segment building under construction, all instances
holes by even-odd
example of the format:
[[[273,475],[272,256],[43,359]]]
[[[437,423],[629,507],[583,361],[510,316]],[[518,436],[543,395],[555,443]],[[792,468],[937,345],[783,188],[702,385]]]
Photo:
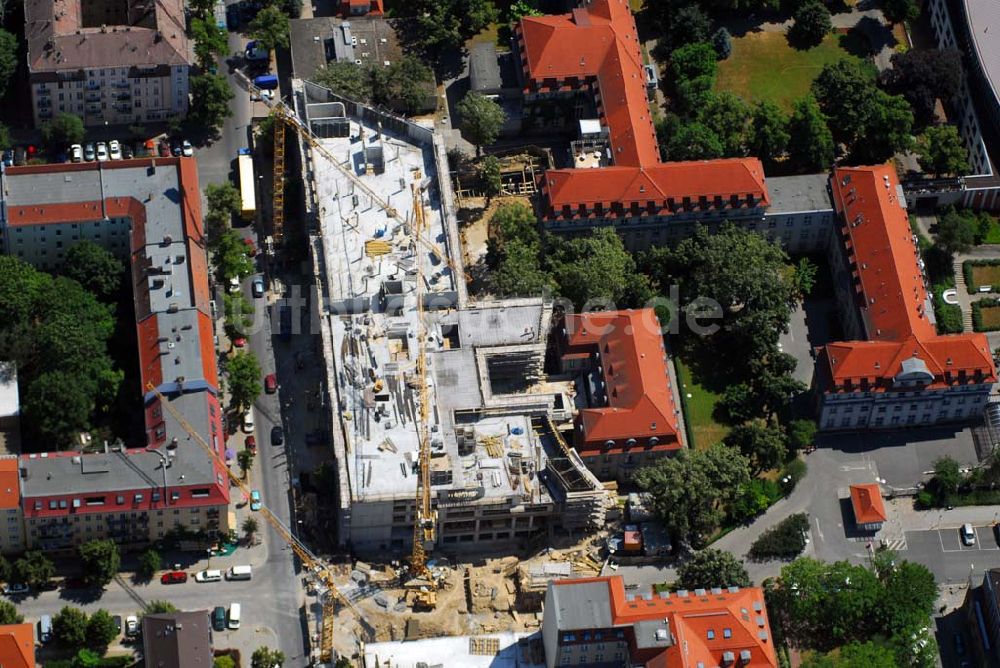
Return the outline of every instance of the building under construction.
[[[435,519],[436,549],[448,552],[516,549],[553,530],[576,531],[602,526],[608,497],[602,486],[551,426],[573,417],[572,383],[547,381],[543,368],[552,307],[541,299],[469,303],[450,186],[444,144],[431,130],[348,101],[309,83],[297,84],[296,111],[314,133],[314,143],[303,143],[311,250],[316,282],[314,319],[318,321],[326,367],[325,379],[338,478],[338,543],[360,554],[399,554],[409,549],[414,535],[419,467],[421,398],[426,396],[430,450],[430,486]]]

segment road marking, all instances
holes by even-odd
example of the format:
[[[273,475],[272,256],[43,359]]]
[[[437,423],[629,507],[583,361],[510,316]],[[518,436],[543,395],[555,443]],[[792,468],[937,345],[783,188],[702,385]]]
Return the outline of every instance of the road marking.
[[[822,531],[820,527],[820,524],[818,518],[814,518],[814,519],[816,526],[816,531],[818,535],[820,540],[825,542],[825,538]]]

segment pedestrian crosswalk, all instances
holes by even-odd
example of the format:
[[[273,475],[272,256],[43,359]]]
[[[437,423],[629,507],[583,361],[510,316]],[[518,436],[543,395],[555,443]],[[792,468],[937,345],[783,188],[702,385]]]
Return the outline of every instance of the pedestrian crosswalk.
[[[886,546],[889,549],[897,552],[906,550],[908,546],[905,537],[901,538],[895,538],[882,541],[882,544]]]

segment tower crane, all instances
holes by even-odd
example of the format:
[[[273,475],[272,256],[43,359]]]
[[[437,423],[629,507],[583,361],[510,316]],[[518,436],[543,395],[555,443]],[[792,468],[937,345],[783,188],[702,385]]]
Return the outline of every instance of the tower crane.
[[[326,663],[332,662],[334,628],[336,607],[339,603],[350,609],[356,616],[362,629],[367,642],[374,640],[375,630],[358,608],[339,589],[333,579],[333,575],[328,566],[301,541],[289,529],[266,505],[262,504],[259,511],[275,531],[281,540],[289,546],[305,567],[316,579],[325,591],[323,599],[323,615],[320,636],[320,661]],[[250,497],[251,491],[241,478],[234,473],[220,456],[154,385],[149,383],[147,387],[180,425],[202,449],[218,462],[246,498]]]

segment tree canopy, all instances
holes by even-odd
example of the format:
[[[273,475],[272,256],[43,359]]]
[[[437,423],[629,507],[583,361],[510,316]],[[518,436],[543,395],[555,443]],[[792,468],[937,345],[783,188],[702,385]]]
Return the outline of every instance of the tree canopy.
[[[214,62],[216,57],[226,55],[228,48],[228,34],[226,30],[218,27],[213,19],[195,17],[190,20],[190,33],[193,40],[196,59],[200,67],[207,70]]]
[[[260,647],[254,651],[251,657],[251,668],[280,668],[284,665],[285,657],[283,653],[277,650],[273,650],[267,647]]]
[[[825,4],[820,0],[805,0],[793,14],[794,23],[788,32],[788,41],[797,48],[807,49],[819,45],[832,29],[831,15]]]
[[[880,73],[879,83],[889,93],[903,95],[912,106],[916,125],[921,128],[934,120],[934,108],[938,98],[947,105],[958,92],[963,73],[960,52],[953,49],[944,50],[936,49],[912,49],[902,53],[896,53],[891,57],[892,67]]]
[[[832,134],[826,118],[815,99],[811,95],[796,101],[789,122],[788,132],[789,138],[788,145],[789,159],[798,170],[804,172],[828,170],[833,162],[835,149]]]
[[[232,115],[231,104],[234,94],[225,77],[221,75],[208,73],[189,76],[189,86],[192,102],[188,117],[189,123],[211,131],[215,129],[227,118]]]
[[[226,366],[229,380],[229,390],[233,408],[237,413],[241,413],[251,406],[260,395],[262,390],[260,365],[255,355],[250,351],[239,351],[229,359]]]
[[[17,610],[14,604],[9,601],[4,600],[0,600],[0,625],[21,624],[25,618]]]
[[[963,141],[954,125],[929,126],[917,140],[916,151],[919,155],[918,159],[921,169],[935,176],[954,175],[959,176],[968,174],[970,170],[968,154]]]
[[[80,117],[70,113],[59,112],[51,120],[44,123],[40,129],[42,140],[51,148],[56,150],[65,149],[67,145],[82,142],[85,135],[83,122]]]
[[[272,50],[289,47],[289,18],[280,8],[274,5],[269,5],[260,10],[249,26],[249,34],[258,44],[263,49]]]
[[[92,649],[98,651],[103,654],[107,648],[117,637],[119,632],[112,616],[106,610],[100,609],[90,616],[86,626],[87,634],[87,645]]]
[[[637,470],[634,480],[637,486],[651,495],[653,510],[677,542],[698,546],[717,528],[724,516],[724,507],[734,496],[737,489],[750,479],[749,464],[741,454],[720,443],[704,450],[679,450],[676,456],[657,460],[653,465]]]
[[[584,305],[595,300],[608,300],[622,306],[632,304],[634,295],[642,288],[636,283],[641,279],[632,256],[625,248],[621,238],[613,228],[603,227],[592,230],[590,234],[561,241],[549,259],[552,273],[556,280],[560,295],[570,300],[582,312],[588,310]]]
[[[850,147],[852,162],[876,164],[885,161],[898,151],[909,149],[912,145],[913,113],[908,101],[901,96],[888,94],[875,85],[875,77],[868,64],[853,58],[846,58],[826,65],[812,84],[812,91],[826,117],[834,138]]]
[[[77,282],[100,300],[106,302],[114,302],[122,285],[125,270],[122,262],[104,248],[88,240],[82,240],[71,247],[66,253],[61,273]]]
[[[57,643],[67,649],[74,651],[84,647],[87,642],[87,614],[77,607],[65,606],[52,618],[52,634]]]
[[[7,92],[17,67],[18,61],[18,41],[16,35],[3,29],[0,29],[0,97],[4,96]]]
[[[345,97],[359,101],[388,107],[406,114],[413,114],[423,109],[429,97],[433,97],[434,74],[430,68],[414,56],[406,55],[390,63],[389,67],[371,64],[360,66],[352,62],[331,62],[315,74],[314,81]]]
[[[769,424],[761,420],[754,420],[734,427],[724,439],[725,444],[738,450],[751,464],[752,472],[757,475],[767,470],[778,467],[784,460],[787,454],[787,437],[783,429],[779,426]]]
[[[78,554],[80,561],[84,568],[84,578],[91,585],[103,587],[110,583],[118,573],[120,564],[120,556],[118,547],[113,540],[94,540],[81,544],[78,548]]]
[[[789,119],[775,103],[766,100],[756,103],[751,113],[750,124],[747,140],[747,146],[749,154],[762,160],[766,168],[774,167],[776,160],[783,156],[788,146],[790,135],[788,127]]]
[[[787,255],[782,249],[758,234],[732,225],[724,225],[715,234],[700,226],[693,235],[673,246],[652,248],[643,255],[641,264],[650,274],[656,285],[665,286],[679,282],[682,302],[689,314],[696,312],[706,298],[720,305],[720,317],[710,322],[719,329],[701,338],[703,344],[720,348],[712,342],[725,336],[725,351],[719,351],[728,360],[743,360],[741,364],[776,346],[779,333],[787,330],[791,308],[799,299],[799,287]]]
[[[699,115],[702,123],[714,133],[721,143],[723,151],[723,157],[740,157],[746,155],[746,148],[750,126],[750,108],[740,97],[728,92],[720,92],[709,95]]]
[[[63,276],[54,277],[10,256],[1,256],[0,261],[0,358],[16,362],[23,395],[24,429],[40,442],[47,442],[48,446],[67,447],[75,434],[90,428],[92,415],[108,413],[122,379],[122,372],[115,367],[108,353],[108,343],[116,327],[111,307],[102,303],[76,281]],[[94,276],[104,276],[99,270]]]
[[[14,563],[14,573],[16,581],[25,583],[35,588],[43,588],[55,576],[55,567],[52,561],[39,551],[28,551]]]
[[[500,296],[536,296],[553,285],[553,279],[541,264],[541,253],[542,243],[535,214],[530,207],[520,203],[510,203],[499,206],[492,219],[491,233],[487,246],[486,264],[490,269],[490,288]]]
[[[957,210],[954,206],[950,206],[938,217],[937,232],[937,245],[950,254],[963,253],[968,251],[975,244],[978,231],[978,224],[975,216],[966,215],[964,211]]]
[[[920,7],[917,0],[882,0],[881,5],[883,14],[887,21],[892,24],[907,22],[916,20],[920,14]]]
[[[506,115],[502,108],[493,100],[474,91],[468,93],[456,107],[461,117],[461,129],[467,134],[469,141],[477,145],[477,151],[481,150],[482,146],[494,143],[498,137],[505,121]]]
[[[139,555],[139,565],[137,571],[140,576],[146,580],[150,580],[161,567],[161,557],[159,552],[152,548],[146,550]]]
[[[731,586],[746,587],[751,585],[750,579],[742,562],[729,552],[711,548],[706,548],[695,553],[679,566],[676,587],[692,590],[698,588],[707,589],[714,587],[727,587]]]

